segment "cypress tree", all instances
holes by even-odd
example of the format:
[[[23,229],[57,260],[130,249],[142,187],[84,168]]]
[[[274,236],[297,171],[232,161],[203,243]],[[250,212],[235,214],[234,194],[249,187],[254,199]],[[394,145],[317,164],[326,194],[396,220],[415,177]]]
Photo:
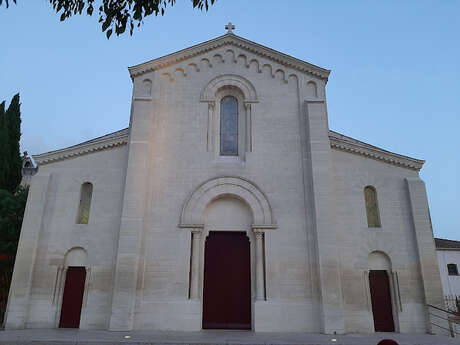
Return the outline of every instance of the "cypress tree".
[[[3,316],[5,310],[14,264],[23,216],[27,198],[28,190],[20,187],[22,164],[19,148],[20,132],[20,103],[19,94],[15,94],[7,110],[5,112],[5,102],[0,103],[0,325],[2,324]]]
[[[9,144],[9,138],[8,129],[6,125],[5,110],[5,100],[0,105],[0,189],[6,189],[6,184],[9,167],[8,162]]]
[[[5,112],[5,102],[0,103],[0,189],[4,189],[9,191],[14,192],[21,182],[21,178],[22,160],[21,161],[19,142],[21,133],[20,132],[20,125],[21,121],[20,116],[20,98],[18,93],[13,98],[7,110]]]
[[[20,129],[21,120],[20,117],[20,98],[18,92],[13,98],[5,114],[6,114],[8,126],[9,156],[8,154],[9,167],[7,185],[6,189],[11,192],[15,191],[21,182],[22,174],[22,161],[20,153],[20,145],[19,143],[21,134]]]

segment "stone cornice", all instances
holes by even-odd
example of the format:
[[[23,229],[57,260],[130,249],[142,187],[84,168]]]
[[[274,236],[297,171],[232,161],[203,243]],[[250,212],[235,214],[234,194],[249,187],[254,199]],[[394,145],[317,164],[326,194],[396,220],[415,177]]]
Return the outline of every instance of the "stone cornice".
[[[73,146],[63,149],[49,152],[37,155],[32,155],[38,165],[40,166],[59,161],[76,157],[87,154],[105,150],[128,144],[128,130],[122,130],[120,134],[112,136],[110,135],[95,139]]]
[[[385,162],[391,164],[418,171],[421,169],[425,161],[397,154],[357,141],[355,142],[351,142],[336,136],[336,132],[330,132],[329,136],[331,148],[360,155]]]
[[[422,168],[424,161],[390,152],[343,135],[330,130],[329,135],[331,148],[364,156],[369,158],[379,160],[391,164],[418,171]],[[39,166],[63,160],[77,157],[82,155],[105,150],[128,144],[128,128],[120,131],[73,146],[66,148],[37,155],[33,155],[34,160]]]
[[[133,66],[128,68],[132,79],[140,75],[167,67],[208,52],[215,49],[225,46],[234,46],[250,52],[261,57],[267,58],[284,66],[304,73],[312,75],[327,81],[330,71],[280,52],[248,40],[231,33],[216,38],[176,52],[147,62]]]

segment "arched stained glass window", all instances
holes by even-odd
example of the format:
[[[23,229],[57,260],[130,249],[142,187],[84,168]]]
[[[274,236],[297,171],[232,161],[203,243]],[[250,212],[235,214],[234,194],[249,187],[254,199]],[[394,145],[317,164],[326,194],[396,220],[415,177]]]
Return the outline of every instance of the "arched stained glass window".
[[[87,182],[83,183],[81,187],[80,200],[77,218],[77,224],[88,224],[91,204],[93,186],[91,183]]]
[[[366,186],[364,189],[365,202],[366,210],[367,217],[368,227],[381,227],[380,219],[377,201],[376,189],[371,186]]]
[[[238,101],[235,97],[231,96],[227,96],[221,99],[220,106],[220,155],[225,156],[238,156]]]

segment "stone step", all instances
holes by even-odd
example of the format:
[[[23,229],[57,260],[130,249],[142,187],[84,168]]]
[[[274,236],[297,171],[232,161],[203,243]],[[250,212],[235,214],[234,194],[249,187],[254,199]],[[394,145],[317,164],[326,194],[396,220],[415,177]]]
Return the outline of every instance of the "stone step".
[[[399,345],[447,345],[460,344],[460,338],[455,339],[447,337],[422,334],[405,334],[391,333],[332,335],[304,333],[262,333],[238,331],[163,332],[144,331],[122,332],[63,329],[28,329],[26,330],[8,330],[0,331],[0,345],[81,345],[270,345],[377,345],[380,340],[389,338],[397,341]]]

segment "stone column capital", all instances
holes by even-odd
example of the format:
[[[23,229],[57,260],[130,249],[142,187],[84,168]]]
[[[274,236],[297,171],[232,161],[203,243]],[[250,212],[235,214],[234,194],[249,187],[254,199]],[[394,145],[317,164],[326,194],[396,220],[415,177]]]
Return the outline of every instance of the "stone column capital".
[[[198,238],[199,236],[200,238],[203,231],[203,228],[193,228],[192,227],[191,232],[193,236]]]
[[[253,232],[255,236],[256,241],[255,246],[256,256],[255,254],[256,264],[256,300],[265,300],[265,288],[264,267],[265,263],[264,246],[263,242],[264,242],[264,228],[253,227]]]
[[[265,232],[265,230],[260,228],[254,228],[252,229],[256,239],[262,239]]]
[[[178,227],[183,230],[187,230],[193,232],[202,232],[204,228],[204,224],[179,224],[179,226]]]

